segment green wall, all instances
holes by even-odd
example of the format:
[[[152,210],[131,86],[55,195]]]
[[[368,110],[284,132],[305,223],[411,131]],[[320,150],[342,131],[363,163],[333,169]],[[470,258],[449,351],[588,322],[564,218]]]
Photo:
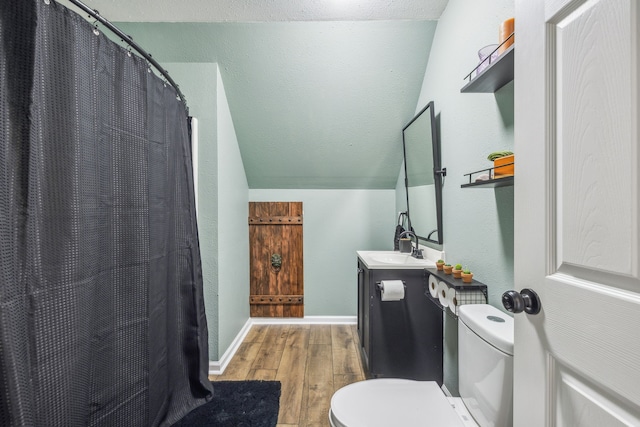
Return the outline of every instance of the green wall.
[[[483,46],[497,42],[500,22],[514,15],[514,0],[450,0],[438,23],[418,103],[416,113],[430,101],[434,101],[442,149],[442,165],[448,169],[443,188],[443,215],[444,247],[447,262],[467,264],[475,274],[474,278],[486,284],[489,289],[489,303],[502,309],[500,297],[504,291],[513,288],[513,187],[493,189],[461,189],[460,185],[464,182],[464,174],[492,166],[486,158],[493,151],[512,149],[514,140],[513,83],[508,84],[494,94],[463,94],[459,92],[464,83],[463,79],[478,63],[477,51]],[[454,394],[458,394],[457,353],[457,321],[444,314],[445,324],[444,362],[445,385]],[[396,190],[396,210],[404,210],[406,206],[403,183],[399,181]]]
[[[206,62],[219,64],[233,117],[250,188],[365,189],[392,189],[402,154],[396,147],[405,116],[410,115],[417,100],[436,21],[405,21],[269,22],[161,23],[157,22],[117,23],[160,62]]]
[[[357,316],[357,250],[392,250],[395,224],[394,213],[394,190],[267,190],[253,189],[249,191],[250,201],[303,201],[304,218],[303,223],[304,279],[305,316]]]
[[[218,146],[218,269],[218,284],[219,352],[214,360],[219,360],[249,318],[249,270],[248,195],[248,185],[233,123],[221,75],[218,70],[217,75],[218,130],[217,134]]]

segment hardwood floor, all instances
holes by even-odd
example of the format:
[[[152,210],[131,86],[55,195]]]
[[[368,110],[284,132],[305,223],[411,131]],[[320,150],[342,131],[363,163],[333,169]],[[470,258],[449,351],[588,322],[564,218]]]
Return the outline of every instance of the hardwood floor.
[[[210,376],[210,380],[277,380],[281,382],[280,410],[277,427],[329,427],[328,414],[331,397],[335,391],[348,384],[365,379],[358,351],[358,339],[356,325],[254,325],[222,375]]]

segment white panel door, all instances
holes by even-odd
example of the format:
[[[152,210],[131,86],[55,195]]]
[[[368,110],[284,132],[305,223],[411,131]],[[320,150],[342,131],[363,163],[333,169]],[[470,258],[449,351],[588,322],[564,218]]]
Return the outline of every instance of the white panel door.
[[[540,296],[542,310],[539,315],[515,314],[515,367],[514,426],[640,426],[640,257],[639,208],[638,91],[639,8],[636,0],[516,0],[515,113],[516,179],[515,184],[515,282],[518,289],[531,288]]]

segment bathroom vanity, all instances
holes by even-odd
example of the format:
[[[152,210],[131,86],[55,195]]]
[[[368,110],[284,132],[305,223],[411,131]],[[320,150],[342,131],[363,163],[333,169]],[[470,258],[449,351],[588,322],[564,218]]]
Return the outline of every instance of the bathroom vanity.
[[[442,311],[431,302],[425,295],[428,289],[426,268],[434,268],[433,262],[426,260],[418,260],[406,254],[389,251],[358,251],[358,330],[361,354],[365,371],[370,378],[382,378],[387,377],[435,381],[442,386],[443,374],[443,324]],[[405,287],[405,294],[403,299],[396,301],[382,301],[379,285],[382,280],[403,280]]]

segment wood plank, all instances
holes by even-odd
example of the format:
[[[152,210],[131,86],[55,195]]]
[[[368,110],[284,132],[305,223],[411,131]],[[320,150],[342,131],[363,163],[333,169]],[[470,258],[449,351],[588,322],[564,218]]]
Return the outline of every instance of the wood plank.
[[[266,317],[262,315],[262,310],[266,307],[262,306],[256,305],[251,305],[250,308],[250,317]]]
[[[281,381],[281,402],[278,420],[284,423],[299,423],[301,410],[305,378],[310,331],[308,325],[291,326],[291,328],[276,377],[277,380]],[[285,405],[282,404],[283,401],[288,403]]]
[[[332,346],[329,344],[309,344],[308,359],[307,376],[306,380],[308,393],[308,399],[305,410],[304,419],[307,425],[312,425],[322,423],[327,421],[328,414],[330,407],[330,399],[334,392],[333,379],[333,375],[332,370],[326,368],[332,365]]]
[[[252,369],[272,369],[277,370],[281,360],[284,349],[289,333],[290,325],[269,325],[263,344],[260,349],[252,366]]]
[[[364,373],[360,373],[358,374],[335,374],[333,377],[334,392],[345,386],[357,382],[366,380]]]
[[[361,371],[361,367],[359,357],[357,357],[357,351],[350,325],[331,325],[332,341],[333,365],[335,374],[356,374]]]
[[[252,225],[292,225],[296,224],[300,225],[303,224],[303,216],[265,216],[263,217],[248,217],[248,223]]]
[[[304,304],[289,304],[291,305],[287,305],[283,306],[283,313],[284,313],[283,317],[302,318],[304,317]]]
[[[298,347],[307,350],[309,345],[310,333],[311,325],[307,324],[301,325],[290,325],[290,329],[289,336],[287,340],[286,346]]]
[[[246,336],[242,342],[264,342],[264,341],[269,329],[269,325],[252,325]]]
[[[332,374],[332,370],[327,368],[332,365],[332,346],[329,344],[309,344],[308,350],[309,354],[308,372],[308,376],[311,386],[313,382],[317,382],[322,381],[330,383],[333,383]]]
[[[349,326],[356,345],[356,348],[359,348],[360,344],[358,336],[357,325],[358,324],[353,324]]]
[[[328,324],[324,325],[313,325],[310,330],[310,344],[331,344],[331,325]]]
[[[273,235],[277,242],[278,250],[282,257],[282,268],[277,276],[277,280],[276,293],[284,294],[288,293],[293,294],[299,294],[293,286],[292,281],[298,279],[293,275],[296,261],[294,256],[291,252],[292,243],[291,228],[299,228],[296,226],[286,226],[284,227],[277,227],[277,232],[273,231]]]
[[[307,379],[309,377],[305,373],[305,377],[303,389],[302,398],[300,402],[300,417],[298,423],[299,427],[306,427],[307,425],[306,418],[306,414],[308,406],[309,396],[309,391]],[[309,355],[307,351],[307,365],[309,361]]]
[[[246,380],[250,380],[271,381],[276,379],[277,370],[273,369],[253,369],[249,371]]]
[[[289,203],[289,215],[296,216],[302,216],[303,214],[303,203],[301,202],[293,202]]]
[[[257,228],[249,226],[250,250],[250,294],[265,294],[269,293],[270,282],[272,278],[269,264],[271,256],[274,252],[271,243],[271,236]]]
[[[294,305],[303,303],[304,299],[304,295],[250,295],[250,304],[263,305]]]
[[[284,350],[282,361],[275,378],[281,382],[281,403],[279,413],[278,420],[284,423],[298,424],[300,417],[306,365],[306,359],[307,353],[306,349],[295,347],[288,347]]]
[[[357,373],[353,374],[337,374],[334,369],[333,381],[334,391],[336,391],[345,386],[357,382],[366,380],[366,376],[362,365],[359,353],[359,342],[357,330],[357,325],[350,325],[349,329],[353,338],[354,346],[356,348],[350,348],[346,357],[349,359],[356,358],[358,363],[357,362],[359,368]]]
[[[219,375],[215,380],[230,380],[234,379],[241,380],[245,380],[248,374],[262,344],[258,342],[243,342],[238,349],[233,358],[225,370],[223,374]]]

